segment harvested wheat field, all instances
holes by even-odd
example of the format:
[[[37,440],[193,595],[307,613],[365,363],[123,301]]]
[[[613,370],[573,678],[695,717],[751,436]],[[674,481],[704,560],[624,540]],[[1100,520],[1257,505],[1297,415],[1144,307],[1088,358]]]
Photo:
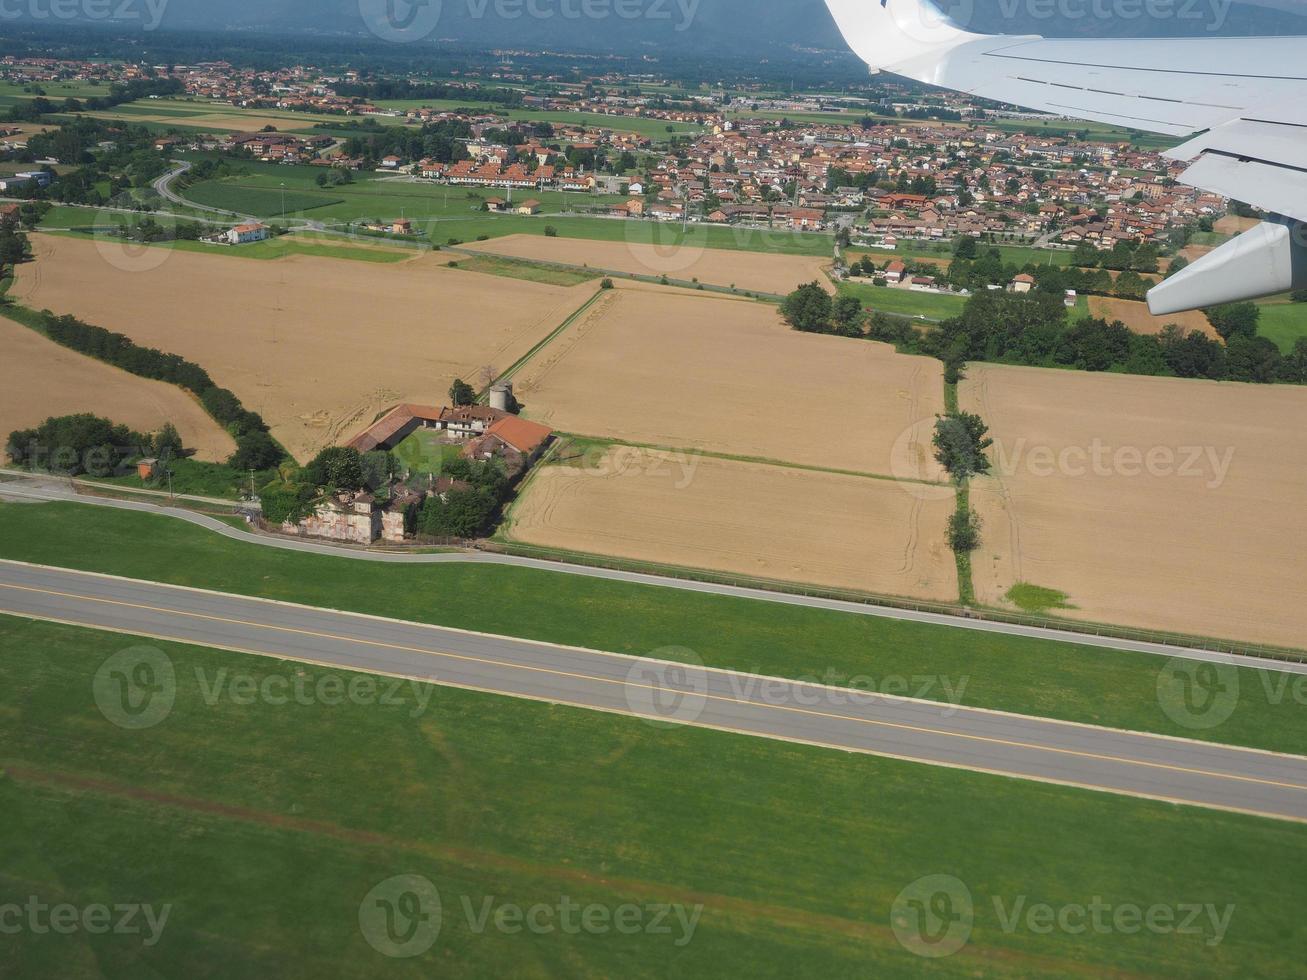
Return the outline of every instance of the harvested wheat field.
[[[1025,582],[1065,592],[1074,608],[1061,615],[1130,626],[1297,647],[1307,645],[1307,604],[1302,603],[1303,549],[1307,528],[1301,461],[1307,457],[1307,389],[1086,373],[972,364],[960,393],[963,408],[981,413],[995,436],[994,474],[973,482],[972,498],[985,522],[982,551],[973,558],[974,581],[980,601],[1000,606],[1013,583]]]
[[[615,446],[597,460],[545,467],[535,475],[512,514],[511,535],[516,540],[540,546],[815,585],[946,601],[957,599],[956,565],[945,541],[945,524],[954,505],[951,493],[927,500],[894,482]]]
[[[1148,335],[1158,335],[1170,324],[1177,324],[1186,334],[1196,331],[1214,339],[1219,339],[1219,335],[1201,311],[1190,311],[1159,317],[1151,315],[1146,303],[1100,296],[1089,296],[1089,307],[1092,315],[1111,321],[1121,320],[1132,332]]]
[[[600,241],[552,238],[529,235],[516,235],[468,245],[464,247],[503,256],[548,261],[638,275],[661,276],[684,281],[695,279],[707,284],[775,294],[786,294],[803,284],[816,280],[833,292],[833,287],[825,273],[831,262],[826,258],[708,248],[694,245],[692,232],[689,243],[679,246],[661,246],[640,242]]]
[[[942,474],[927,449],[934,416],[944,410],[942,364],[933,359],[900,355],[889,346],[860,340],[799,333],[786,326],[773,305],[651,288],[610,290],[517,376],[514,383],[530,417],[563,431],[678,449],[692,449],[848,471],[937,480]]]
[[[82,413],[93,413],[143,433],[155,432],[167,422],[174,423],[186,447],[195,450],[198,460],[223,461],[235,451],[235,443],[189,394],[170,384],[140,378],[53,343],[31,329],[0,316],[0,400],[0,446],[13,430],[34,427],[50,417]]]
[[[1261,222],[1258,218],[1244,217],[1232,214],[1228,214],[1214,222],[1213,229],[1218,233],[1232,236],[1240,234],[1256,226]]]
[[[274,436],[300,461],[371,422],[381,412],[399,402],[444,404],[451,381],[459,376],[476,385],[483,365],[507,369],[594,294],[595,284],[565,288],[444,269],[438,256],[390,265],[301,255],[261,263],[230,256],[164,249],[149,258],[162,264],[136,272],[120,271],[99,253],[113,244],[38,234],[33,239],[38,261],[20,266],[14,295],[29,306],[69,313],[150,346],[191,358],[268,420]]]

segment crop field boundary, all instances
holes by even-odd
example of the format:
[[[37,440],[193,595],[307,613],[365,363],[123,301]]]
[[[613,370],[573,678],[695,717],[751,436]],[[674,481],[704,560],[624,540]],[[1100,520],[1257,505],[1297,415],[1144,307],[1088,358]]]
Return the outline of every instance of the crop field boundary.
[[[744,299],[756,299],[764,302],[781,303],[786,297],[782,295],[713,284],[692,280],[675,279],[665,276],[637,274],[603,267],[515,256],[508,259],[513,262],[567,271],[592,273],[596,277],[603,276],[648,284],[669,286],[717,294]],[[503,259],[507,257],[468,247],[445,245],[444,250],[472,256],[483,257],[490,254]]]
[[[560,431],[555,434],[561,439],[569,440],[583,451],[598,447],[628,447],[664,453],[797,470],[824,474],[944,488],[948,483],[917,478],[899,477],[888,474],[810,465],[772,458],[727,453],[719,451],[678,447]],[[553,459],[553,463],[564,464],[569,460]]]

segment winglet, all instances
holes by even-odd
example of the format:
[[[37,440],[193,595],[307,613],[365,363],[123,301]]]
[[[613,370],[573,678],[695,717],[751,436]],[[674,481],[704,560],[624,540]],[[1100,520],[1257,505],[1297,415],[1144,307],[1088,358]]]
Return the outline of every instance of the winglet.
[[[915,78],[930,74],[929,67],[940,60],[944,54],[963,44],[990,36],[968,32],[947,17],[929,0],[825,0],[844,37],[854,52],[874,69],[889,71]]]

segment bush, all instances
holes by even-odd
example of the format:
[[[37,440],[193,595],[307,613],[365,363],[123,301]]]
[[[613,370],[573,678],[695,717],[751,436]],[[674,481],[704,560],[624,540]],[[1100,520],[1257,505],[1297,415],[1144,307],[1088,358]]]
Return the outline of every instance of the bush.
[[[551,225],[547,225],[544,230],[544,235],[547,237],[558,237],[558,232],[557,228]]]
[[[605,277],[600,284],[600,288],[604,290],[610,290],[616,287],[612,279]]]
[[[968,554],[976,550],[981,542],[980,535],[982,520],[974,510],[956,511],[950,517],[948,525],[948,539],[951,549],[958,554]]]

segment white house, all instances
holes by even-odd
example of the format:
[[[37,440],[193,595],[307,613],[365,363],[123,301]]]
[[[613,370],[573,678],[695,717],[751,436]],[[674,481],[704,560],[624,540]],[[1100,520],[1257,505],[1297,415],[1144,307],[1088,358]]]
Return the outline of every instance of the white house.
[[[226,237],[228,242],[233,245],[244,244],[252,242],[265,240],[270,237],[269,228],[259,223],[249,223],[235,226],[227,232]]]

